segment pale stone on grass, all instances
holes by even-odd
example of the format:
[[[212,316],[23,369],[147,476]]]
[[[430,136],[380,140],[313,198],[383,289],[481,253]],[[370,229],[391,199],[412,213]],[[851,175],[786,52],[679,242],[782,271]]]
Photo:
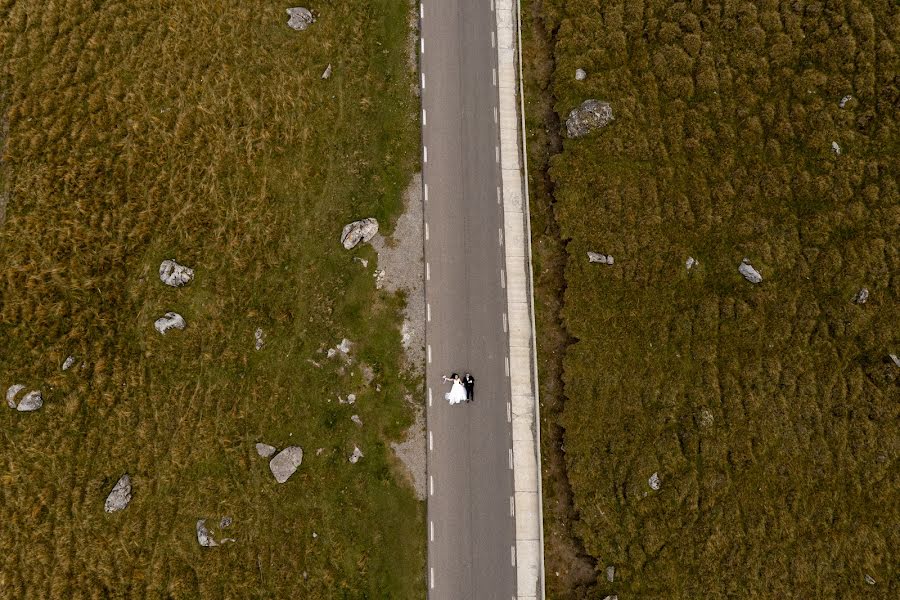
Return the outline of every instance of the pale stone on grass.
[[[155,329],[161,334],[165,335],[169,330],[173,329],[182,330],[186,328],[186,323],[184,319],[180,314],[173,312],[167,312],[164,316],[156,320],[154,324]]]
[[[760,273],[753,267],[748,259],[744,257],[738,268],[739,272],[745,279],[751,283],[756,284],[760,283],[763,279]]]
[[[161,262],[159,269],[159,278],[163,283],[172,287],[180,287],[186,285],[191,282],[194,276],[194,270],[182,265],[171,259],[167,259]]]
[[[832,141],[831,148],[832,146],[832,151],[837,155],[841,155],[842,151],[841,147],[840,146],[836,141]]]
[[[20,412],[29,412],[39,410],[43,404],[42,392],[36,390],[30,392],[23,397],[16,408]]]
[[[660,478],[657,472],[654,472],[649,479],[648,483],[651,489],[655,491],[659,490],[661,486]]]
[[[853,302],[857,304],[864,304],[867,302],[869,295],[869,290],[863,286],[857,293],[853,298]]]
[[[75,357],[73,356],[68,356],[65,360],[62,366],[62,370],[65,371],[72,367],[74,365],[75,361]]]
[[[353,452],[349,458],[349,463],[356,464],[364,455],[358,447],[354,446]]]
[[[297,31],[302,31],[308,28],[316,20],[312,13],[306,8],[302,7],[286,8],[286,12],[289,16],[288,26]]]
[[[577,68],[575,74],[575,79],[578,81],[583,81],[587,78],[587,74],[585,70],[581,68]]]
[[[332,65],[329,63],[326,68],[321,77],[321,79],[325,80],[329,79],[332,73]]]
[[[359,416],[355,414],[351,416],[351,421],[356,424],[356,425],[361,427],[363,424],[361,419]]]
[[[116,512],[124,509],[130,503],[132,496],[132,489],[130,477],[127,473],[121,476],[106,499],[104,505],[105,512],[110,513]]]
[[[697,260],[692,257],[688,257],[685,264],[687,270],[689,271],[693,268],[699,264]]]
[[[196,528],[196,532],[198,543],[203,547],[214,547],[219,545],[212,536],[205,523],[207,519],[201,519],[197,521]]]
[[[275,447],[268,444],[262,443],[256,443],[255,446],[257,452],[259,456],[264,458],[268,458],[274,455],[277,450]]]
[[[588,252],[589,263],[605,264],[610,265],[614,265],[614,260],[613,256],[595,252]]]
[[[344,226],[341,236],[341,242],[346,249],[351,249],[355,247],[360,243],[369,242],[378,232],[378,221],[374,218],[368,218],[350,223]]]
[[[585,101],[578,107],[570,111],[566,122],[567,134],[569,138],[576,138],[584,136],[594,130],[599,129],[604,127],[614,120],[613,112],[610,104],[607,102],[590,99]]]
[[[265,344],[265,334],[261,328],[257,328],[254,333],[255,343],[255,349],[258,351],[262,349]]]
[[[286,448],[273,457],[269,464],[270,469],[277,482],[281,484],[286,482],[296,471],[298,467],[302,464],[303,452],[301,448],[296,446],[291,446]]]
[[[18,394],[24,389],[25,389],[25,385],[21,384],[14,384],[8,388],[5,395],[8,406],[12,409],[16,409],[17,403],[15,399]]]

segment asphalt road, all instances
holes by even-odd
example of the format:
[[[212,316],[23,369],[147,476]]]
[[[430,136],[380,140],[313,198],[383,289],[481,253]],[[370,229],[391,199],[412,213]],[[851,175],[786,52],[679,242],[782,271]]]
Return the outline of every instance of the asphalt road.
[[[492,0],[429,0],[421,4],[423,135],[426,240],[425,244],[428,362],[426,374],[430,396],[428,410],[428,516],[429,524],[428,589],[430,599],[514,599],[516,575],[513,556],[515,523],[511,510],[513,487],[511,426],[509,420],[508,338],[505,325],[506,297],[503,276],[502,207],[498,200],[499,182],[496,69],[495,22]],[[451,406],[443,399],[450,386],[441,381],[441,374],[472,372],[476,380],[474,403]]]

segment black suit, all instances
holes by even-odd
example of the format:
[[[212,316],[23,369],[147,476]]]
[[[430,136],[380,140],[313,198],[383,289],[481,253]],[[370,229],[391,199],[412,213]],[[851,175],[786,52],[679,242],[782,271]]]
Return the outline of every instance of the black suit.
[[[463,384],[466,390],[467,394],[467,401],[472,401],[474,398],[474,379],[471,375],[467,375],[463,380]]]

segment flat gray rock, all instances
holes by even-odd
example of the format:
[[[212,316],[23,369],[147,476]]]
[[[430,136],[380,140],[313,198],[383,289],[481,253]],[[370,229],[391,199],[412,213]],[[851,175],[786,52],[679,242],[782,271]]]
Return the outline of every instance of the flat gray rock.
[[[857,293],[853,298],[853,302],[857,304],[864,304],[867,302],[869,295],[869,290],[863,286]]]
[[[256,443],[255,446],[257,452],[259,456],[264,458],[268,458],[274,455],[277,450],[275,447],[264,443]]]
[[[360,459],[364,457],[364,455],[358,447],[354,446],[353,452],[348,459],[351,464],[356,464]]]
[[[831,145],[832,149],[833,152],[837,155],[841,155],[842,151],[841,147],[840,146],[836,141],[832,141]]]
[[[351,416],[351,421],[356,424],[356,425],[361,427],[363,424],[361,419],[359,416],[355,414]]]
[[[689,271],[693,268],[699,264],[697,260],[692,257],[688,257],[685,264],[687,270]]]
[[[661,486],[661,481],[659,476],[657,472],[654,472],[649,479],[648,483],[651,489],[655,491],[659,490]]]
[[[75,361],[75,357],[73,356],[68,356],[65,360],[62,366],[62,370],[65,371],[72,367],[74,365]]]
[[[121,476],[108,496],[105,501],[104,508],[105,512],[110,513],[116,512],[124,509],[129,503],[132,497],[132,489],[130,477],[127,473]]]
[[[24,388],[25,390],[25,385],[21,384],[14,384],[8,388],[5,395],[8,406],[12,409],[16,409],[17,406],[16,397]]]
[[[569,138],[576,138],[581,137],[593,131],[604,127],[614,120],[613,112],[610,104],[607,102],[590,99],[585,101],[578,107],[570,111],[566,122],[567,134]]]
[[[35,411],[41,408],[43,404],[43,399],[40,391],[31,391],[23,397],[16,408],[20,412],[28,412]]]
[[[748,259],[744,257],[738,268],[739,272],[745,279],[751,283],[756,284],[760,283],[763,279],[760,273],[753,267]]]
[[[852,100],[852,95],[845,95],[839,102],[839,108],[844,109],[849,101]]]
[[[900,357],[894,354],[889,354],[889,357],[896,367],[900,368]]]
[[[378,232],[378,221],[374,218],[368,218],[350,223],[344,226],[341,236],[341,242],[346,249],[352,249],[360,243],[369,242]]]
[[[186,328],[186,323],[184,319],[180,314],[173,312],[167,312],[164,316],[156,320],[154,324],[155,329],[161,334],[165,335],[167,331],[173,329],[182,330]]]
[[[254,333],[255,345],[255,349],[258,351],[262,349],[265,343],[265,334],[261,328],[257,328]]]
[[[321,79],[325,80],[329,79],[332,74],[332,65],[329,63],[326,68],[321,77]]]
[[[577,68],[575,74],[575,79],[578,81],[582,81],[586,79],[587,75],[586,71],[585,70],[581,68]]]
[[[163,260],[159,268],[159,278],[163,283],[172,287],[180,287],[186,285],[191,282],[194,276],[194,272],[191,268],[181,265],[172,259]]]
[[[297,468],[302,464],[303,452],[301,448],[296,446],[290,446],[281,451],[270,460],[269,466],[272,473],[278,483],[284,483],[296,472]]]
[[[286,8],[286,12],[289,16],[288,26],[293,29],[298,31],[302,31],[308,28],[311,24],[315,22],[315,18],[309,10],[303,7]]]

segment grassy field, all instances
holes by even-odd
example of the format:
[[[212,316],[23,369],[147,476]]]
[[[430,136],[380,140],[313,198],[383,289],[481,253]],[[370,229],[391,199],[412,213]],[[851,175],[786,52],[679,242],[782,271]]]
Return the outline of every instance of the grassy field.
[[[900,350],[900,195],[897,184],[900,14],[889,1],[779,2],[722,2],[539,0],[526,3],[526,93],[531,164],[544,169],[531,174],[543,415],[548,598],[628,598],[857,597],[892,598],[900,595],[896,548],[900,547],[897,464],[900,373],[887,356]],[[582,140],[561,140],[558,131],[569,110],[589,97],[611,102],[617,120]],[[758,287],[743,280],[736,268],[748,256],[765,279]],[[615,266],[587,264],[588,250],[613,254]],[[851,300],[863,285],[872,292],[868,304],[856,305]],[[657,492],[647,482],[655,472],[662,482]],[[583,83],[573,79],[579,66],[589,74]],[[689,255],[700,262],[691,272],[684,267]],[[615,567],[614,582],[607,581],[606,567]]]
[[[375,259],[370,247],[348,253],[338,243],[342,225],[352,219],[373,216],[389,230],[418,155],[417,113],[408,58],[410,4],[403,0],[351,0],[313,4],[320,17],[305,33],[290,30],[283,4],[255,1],[137,2],[0,2],[0,113],[7,128],[0,183],[8,197],[0,241],[0,388],[19,382],[44,390],[45,407],[33,414],[0,411],[0,596],[14,598],[421,598],[424,572],[423,508],[401,477],[388,443],[401,437],[412,416],[403,395],[418,392],[419,376],[403,371],[399,325],[402,298],[375,291],[372,273],[351,260],[354,254]],[[278,486],[253,448],[256,441],[304,447],[304,463],[288,483]],[[198,546],[194,529],[197,518],[233,517],[232,544],[209,549]],[[165,257],[196,268],[196,281],[180,290],[161,285],[156,272]],[[102,511],[106,495],[123,471],[132,474],[134,498],[125,511],[109,516]],[[152,321],[171,309],[183,314],[189,327],[160,337]],[[344,338],[354,341],[349,367],[320,353]],[[356,406],[338,405],[337,395],[356,392]],[[346,460],[356,444],[366,455],[356,466]],[[254,351],[254,329],[266,333],[266,347]],[[77,357],[76,367],[62,373],[60,366],[68,354]],[[363,362],[375,373],[370,386],[363,380]],[[330,62],[335,72],[327,82],[319,77]],[[362,429],[349,420],[359,413]]]

